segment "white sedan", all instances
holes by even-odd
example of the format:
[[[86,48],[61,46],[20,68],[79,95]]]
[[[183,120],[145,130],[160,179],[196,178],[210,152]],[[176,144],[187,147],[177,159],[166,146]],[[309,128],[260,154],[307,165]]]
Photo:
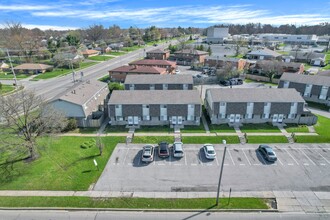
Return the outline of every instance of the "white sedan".
[[[204,144],[203,148],[205,155],[205,156],[207,159],[211,159],[211,160],[215,159],[216,155],[216,153],[213,145],[211,144]]]

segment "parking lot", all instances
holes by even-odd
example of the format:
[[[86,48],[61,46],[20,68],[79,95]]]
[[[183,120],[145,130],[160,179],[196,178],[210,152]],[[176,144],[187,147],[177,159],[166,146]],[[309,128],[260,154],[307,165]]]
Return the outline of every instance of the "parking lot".
[[[206,159],[201,145],[184,145],[185,155],[182,159],[178,159],[171,157],[164,159],[159,158],[155,151],[155,160],[151,163],[143,163],[141,160],[142,149],[143,145],[132,144],[132,145],[119,144],[114,151],[102,175],[93,189],[98,190],[133,191],[215,191],[224,150],[224,145],[214,145],[217,153],[215,161]],[[226,157],[224,162],[223,189],[233,188],[237,190],[304,190],[312,188],[330,188],[330,144],[291,145],[285,144],[277,144],[272,146],[277,155],[278,159],[276,163],[270,163],[265,160],[256,149],[259,145],[228,145]]]

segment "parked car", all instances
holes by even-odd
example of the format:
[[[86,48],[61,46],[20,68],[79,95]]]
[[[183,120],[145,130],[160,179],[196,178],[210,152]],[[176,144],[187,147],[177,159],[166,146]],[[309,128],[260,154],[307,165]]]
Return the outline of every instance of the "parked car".
[[[275,153],[271,147],[267,145],[259,145],[258,150],[265,159],[270,162],[275,162],[277,159],[277,157]]]
[[[243,80],[239,78],[232,78],[231,80],[230,78],[231,85],[239,85],[243,84]]]
[[[178,70],[177,68],[175,71],[175,74],[179,74],[180,72],[179,68]]]
[[[183,147],[183,143],[181,142],[174,142],[173,147],[173,157],[178,158],[182,158],[184,155]]]
[[[152,145],[145,145],[143,148],[142,156],[141,160],[144,162],[152,162],[154,159],[154,146]]]
[[[216,155],[216,153],[213,145],[211,144],[204,144],[203,148],[205,155],[205,156],[207,159],[211,159],[211,160],[215,159]]]
[[[220,83],[220,85],[227,86],[231,85],[231,82],[228,80],[221,80]]]
[[[164,141],[163,141],[159,143],[158,150],[158,156],[162,158],[170,157],[169,156],[170,152],[169,151],[169,143]]]

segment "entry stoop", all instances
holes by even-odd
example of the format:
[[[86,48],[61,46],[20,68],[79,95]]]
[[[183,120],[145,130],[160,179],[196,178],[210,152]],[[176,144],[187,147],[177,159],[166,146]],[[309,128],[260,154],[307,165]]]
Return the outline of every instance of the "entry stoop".
[[[180,127],[178,126],[174,126],[174,138],[175,142],[181,142],[182,140],[181,136]]]

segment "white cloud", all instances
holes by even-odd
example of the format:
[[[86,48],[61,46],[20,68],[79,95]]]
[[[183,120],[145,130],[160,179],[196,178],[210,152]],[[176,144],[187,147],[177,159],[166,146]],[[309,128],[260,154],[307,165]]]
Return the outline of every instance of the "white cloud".
[[[0,10],[9,11],[35,11],[46,10],[55,9],[55,7],[49,6],[32,5],[0,5]]]
[[[79,27],[75,27],[63,26],[59,26],[45,25],[29,24],[22,24],[22,26],[28,29],[40,28],[38,29],[43,30],[51,30],[49,29],[54,30],[72,30],[79,29]]]

